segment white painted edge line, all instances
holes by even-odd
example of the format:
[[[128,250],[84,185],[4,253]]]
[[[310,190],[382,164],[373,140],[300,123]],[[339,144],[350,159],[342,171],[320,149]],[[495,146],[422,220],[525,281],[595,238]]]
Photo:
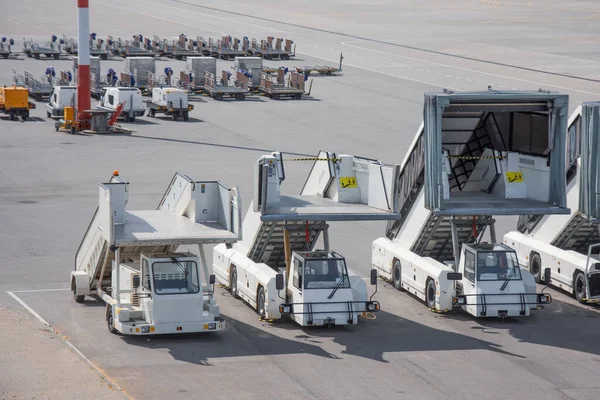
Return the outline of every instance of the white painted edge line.
[[[123,393],[123,394],[131,399],[134,399],[129,395],[106,374],[97,367],[78,349],[67,339],[53,328],[49,323],[27,304],[15,294],[16,292],[7,291],[7,293],[27,310],[31,314],[42,323],[50,328],[58,336],[78,355],[99,375],[111,385]],[[44,289],[40,290],[18,291],[18,293],[35,292],[64,291],[71,289]]]
[[[42,289],[22,290],[14,290],[6,293],[26,293],[43,292],[62,291],[68,291],[72,289],[66,288],[60,288],[58,289]]]

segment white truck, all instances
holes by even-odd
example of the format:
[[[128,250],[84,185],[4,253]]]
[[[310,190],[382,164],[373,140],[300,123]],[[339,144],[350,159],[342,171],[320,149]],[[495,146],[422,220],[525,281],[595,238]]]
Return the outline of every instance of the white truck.
[[[600,301],[600,248],[598,190],[597,174],[600,169],[599,161],[600,149],[598,141],[600,137],[600,102],[590,102],[578,107],[569,119],[567,150],[566,176],[567,184],[567,206],[572,210],[568,215],[524,215],[520,220],[516,231],[509,232],[504,237],[504,243],[514,249],[518,255],[520,264],[531,272],[536,280],[571,293],[580,303],[596,303]]]
[[[48,118],[59,119],[64,117],[64,107],[75,106],[75,101],[77,89],[76,86],[54,86],[53,89],[45,106],[46,110],[46,114]]]
[[[455,93],[425,93],[424,120],[402,164],[396,187],[398,191],[395,197],[402,219],[388,225],[386,236],[375,240],[372,245],[372,266],[398,290],[404,290],[424,301],[432,311],[441,313],[460,308],[477,317],[498,317],[529,316],[531,310],[552,302],[551,295],[537,293],[534,278],[528,271],[520,268],[514,250],[496,240],[493,215],[554,214],[567,214],[564,159],[568,96],[552,92],[490,91]],[[487,229],[491,243],[482,242]]]
[[[188,103],[188,91],[171,87],[161,88],[156,87],[152,89],[152,100],[147,100],[146,104],[148,111],[148,115],[151,117],[155,117],[157,113],[162,113],[171,117],[174,122],[179,118],[182,118],[184,122],[189,120],[189,112],[193,110],[194,106]]]
[[[124,106],[120,116],[125,122],[135,122],[135,118],[138,117],[144,116],[146,112],[146,107],[144,103],[140,89],[133,87],[106,87],[102,89],[100,100],[100,103],[96,105],[96,109],[115,112],[120,103],[124,103]]]
[[[379,303],[369,297],[365,281],[347,266],[345,258],[329,248],[329,221],[392,220],[400,217],[389,205],[393,191],[392,185],[397,166],[384,165],[376,161],[352,156],[320,152],[316,159],[300,195],[290,196],[281,194],[281,184],[285,179],[284,160],[281,153],[276,152],[259,158],[254,169],[254,197],[242,225],[243,239],[232,246],[218,244],[213,251],[213,272],[221,283],[229,286],[233,296],[242,299],[256,310],[259,317],[273,321],[286,315],[302,326],[357,324],[360,314],[379,311]],[[376,285],[377,277],[372,270],[371,284]],[[316,249],[317,242],[322,236],[322,249]]]
[[[115,172],[109,182],[101,184],[99,190],[99,203],[75,256],[75,269],[71,272],[70,285],[75,301],[82,304],[87,296],[96,295],[106,303],[105,316],[109,332],[127,335],[142,335],[222,331],[226,326],[214,297],[214,276],[209,275],[203,246],[219,243],[236,243],[240,233],[239,197],[237,188],[230,190],[217,181],[195,181],[185,175],[175,174],[156,210],[127,211],[130,185]],[[177,251],[181,245],[198,246],[198,254]]]

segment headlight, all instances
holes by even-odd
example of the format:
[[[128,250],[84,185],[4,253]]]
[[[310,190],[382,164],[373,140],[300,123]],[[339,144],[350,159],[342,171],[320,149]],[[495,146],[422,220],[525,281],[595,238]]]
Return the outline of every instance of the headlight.
[[[538,303],[541,304],[548,304],[552,302],[552,298],[550,294],[538,294]]]
[[[456,305],[465,305],[466,303],[466,297],[464,296],[455,296],[457,297],[453,297],[453,304]]]
[[[282,314],[291,314],[292,312],[292,305],[288,304],[283,304],[279,306],[279,312]]]
[[[379,307],[379,303],[375,302],[367,302],[366,305],[366,310],[370,312],[379,311],[380,305]]]

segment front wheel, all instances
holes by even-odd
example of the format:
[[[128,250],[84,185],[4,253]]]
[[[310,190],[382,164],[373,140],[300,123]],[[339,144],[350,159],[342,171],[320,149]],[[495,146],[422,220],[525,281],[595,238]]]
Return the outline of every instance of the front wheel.
[[[400,261],[396,260],[394,264],[393,277],[393,281],[394,287],[398,290],[402,290],[401,268],[401,264]]]
[[[257,314],[261,317],[265,317],[266,313],[265,302],[265,295],[263,287],[260,287],[258,292],[257,299],[257,305],[256,310],[257,308]]]
[[[582,303],[586,303],[585,298],[586,300],[586,280],[584,275],[582,272],[578,272],[575,277],[574,280],[573,289],[574,287],[575,296],[578,302]]]
[[[183,120],[185,121],[189,121],[189,115],[187,111],[183,113]]]
[[[426,298],[427,306],[430,308],[435,308],[436,287],[433,279],[429,279],[427,285],[426,294]]]
[[[534,254],[531,258],[530,271],[534,278],[536,283],[541,283],[541,275],[542,265],[540,256],[538,254]]]
[[[237,271],[234,267],[231,273],[231,275],[230,290],[233,297],[237,299],[238,297],[237,275]]]
[[[107,328],[111,334],[116,334],[119,332],[118,331],[115,327],[114,322],[114,318],[113,314],[112,307],[111,305],[107,304],[106,313]]]
[[[77,282],[73,281],[72,286],[72,288],[74,300],[77,303],[83,303],[85,296],[83,295],[77,295],[76,287],[76,283]]]

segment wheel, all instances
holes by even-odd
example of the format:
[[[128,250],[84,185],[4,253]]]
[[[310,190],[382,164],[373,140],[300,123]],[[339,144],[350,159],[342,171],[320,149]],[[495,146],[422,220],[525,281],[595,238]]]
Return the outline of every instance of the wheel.
[[[72,133],[70,134],[75,134],[76,132],[75,126],[72,126],[70,132]]]
[[[239,94],[235,97],[239,100],[243,100],[245,99],[245,95],[242,93],[243,94]]]
[[[129,121],[133,123],[134,121],[135,123],[135,117],[136,119],[135,115],[131,115],[129,119]]]
[[[177,113],[173,113],[172,115],[172,119],[173,121],[177,121],[178,117],[178,114]]]
[[[106,311],[106,315],[107,327],[110,333],[113,334],[117,334],[118,332],[114,325],[114,319],[111,305],[107,304]]]
[[[15,115],[14,111],[9,111],[9,120],[13,121],[15,119]]]
[[[189,119],[189,114],[187,111],[183,113],[183,119],[184,121],[188,121]]]
[[[54,54],[53,57],[56,61],[57,60],[59,59],[59,54]]]
[[[128,113],[124,113],[123,116],[123,121],[125,122],[129,122],[129,115]]]
[[[300,99],[302,98],[302,94],[298,93],[294,95],[295,100],[296,99]]]
[[[74,300],[77,303],[83,303],[85,296],[83,295],[77,295],[76,292],[76,283],[74,279],[72,283],[72,288]]]
[[[530,272],[533,276],[535,280],[536,283],[541,283],[542,279],[541,278],[541,274],[542,266],[541,259],[539,255],[534,253],[531,257],[530,268]]]
[[[2,55],[4,59],[8,59],[9,55],[10,54],[4,54]]]
[[[223,94],[217,94],[215,98],[217,100],[222,100],[223,98]]]
[[[237,271],[235,267],[233,267],[231,274],[230,290],[233,297],[237,299],[238,298],[239,298],[238,294],[237,277]]]
[[[28,118],[29,118],[29,111],[24,111],[22,114],[22,119],[25,120]]]
[[[575,277],[574,279],[573,288],[577,301],[581,303],[586,303],[585,299],[586,297],[586,282],[584,274],[581,272],[577,272]]]
[[[104,54],[100,55],[100,57],[102,60],[106,60],[108,59],[108,55],[107,54]]]
[[[257,313],[260,317],[264,317],[266,315],[265,302],[265,295],[263,287],[260,287],[257,296],[257,308],[256,306]]]
[[[154,118],[155,116],[155,110],[153,109],[149,109],[149,112],[148,113],[150,117]]]
[[[46,114],[47,114],[47,118],[51,118],[51,113],[47,111]]]
[[[277,100],[281,99],[280,98],[280,95],[278,94],[274,94],[273,96],[272,94],[272,99]]]
[[[433,279],[429,279],[427,283],[426,290],[426,298],[427,306],[430,308],[435,308],[436,287]]]
[[[36,59],[40,59],[40,54],[35,54],[34,57]]]
[[[393,283],[394,287],[398,290],[402,290],[401,271],[401,264],[399,260],[396,260],[394,264],[393,275]]]

